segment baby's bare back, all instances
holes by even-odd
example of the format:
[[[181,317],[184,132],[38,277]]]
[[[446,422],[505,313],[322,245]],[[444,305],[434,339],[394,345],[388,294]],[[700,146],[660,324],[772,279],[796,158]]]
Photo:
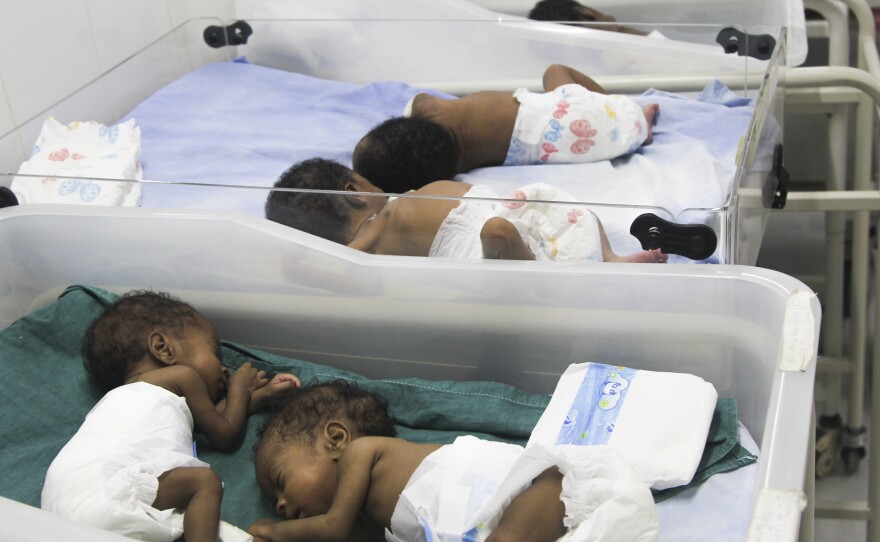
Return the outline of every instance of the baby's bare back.
[[[425,458],[442,446],[438,444],[421,444],[395,438],[385,438],[377,437],[380,452],[372,470],[370,488],[365,505],[365,510],[375,522],[389,528],[391,519],[399,497],[413,473]]]
[[[373,227],[380,228],[372,253],[379,254],[421,256],[428,256],[433,241],[441,225],[451,210],[458,206],[460,200],[454,198],[462,196],[470,190],[471,184],[452,181],[436,181],[408,194],[414,197],[400,197],[388,203],[379,214]],[[421,196],[441,197],[436,199]]]
[[[454,100],[446,100],[426,95],[420,95],[413,105],[413,116],[428,118],[437,122],[451,130],[459,143],[461,151],[458,172],[465,172],[478,167],[501,165],[506,157],[519,105],[513,97],[512,92],[498,91],[482,91]]]

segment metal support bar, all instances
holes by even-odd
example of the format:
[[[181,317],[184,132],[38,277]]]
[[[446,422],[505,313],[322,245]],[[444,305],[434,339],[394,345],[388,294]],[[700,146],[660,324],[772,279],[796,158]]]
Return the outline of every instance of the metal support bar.
[[[809,212],[852,211],[880,211],[880,192],[873,190],[852,191],[826,192],[819,191],[815,192],[797,191],[789,193],[786,206],[781,212]]]
[[[836,501],[823,501],[816,502],[816,518],[855,520],[870,520],[870,510],[867,501],[848,501],[844,502]]]

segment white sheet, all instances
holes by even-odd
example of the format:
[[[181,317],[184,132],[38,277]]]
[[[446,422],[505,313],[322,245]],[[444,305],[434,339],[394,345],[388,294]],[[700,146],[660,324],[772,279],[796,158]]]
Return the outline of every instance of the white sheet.
[[[683,491],[673,497],[656,504],[661,526],[660,535],[661,542],[704,542],[709,539],[715,542],[741,542],[746,540],[752,511],[753,497],[756,490],[758,467],[756,463],[730,472],[716,474],[701,484]],[[740,444],[750,452],[759,455],[759,448],[745,427],[740,424]]]
[[[350,164],[353,147],[365,132],[386,118],[400,114],[408,101],[420,91],[443,94],[391,81],[359,85],[321,79],[240,62],[210,63],[160,90],[136,107],[126,118],[135,118],[142,129],[142,162],[146,179],[199,183],[191,185],[145,187],[142,206],[234,210],[262,216],[267,191],[202,186],[208,184],[269,187],[285,169],[295,162],[318,156]],[[590,164],[483,168],[457,177],[475,184],[489,184],[499,194],[532,182],[547,182],[569,192],[580,201],[668,208],[672,219],[685,208],[717,208],[726,204],[735,169],[735,159],[741,136],[745,134],[752,111],[751,101],[738,98],[720,83],[714,83],[695,99],[652,90],[634,98],[641,103],[660,103],[653,143],[626,157]],[[637,240],[628,233],[631,222],[643,209],[595,208],[616,253],[628,254],[641,249]]]

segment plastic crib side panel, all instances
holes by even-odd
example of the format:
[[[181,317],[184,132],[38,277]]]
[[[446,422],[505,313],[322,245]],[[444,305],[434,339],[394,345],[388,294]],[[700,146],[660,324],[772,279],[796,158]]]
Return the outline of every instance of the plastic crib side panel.
[[[778,208],[784,206],[788,188],[787,174],[784,169],[783,134],[784,80],[786,33],[784,28],[777,41],[777,47],[767,70],[763,75],[749,129],[741,145],[735,184],[734,203],[731,207],[727,261],[751,266],[756,262],[771,208]]]
[[[91,284],[119,292],[145,287],[166,290],[190,302],[212,320],[225,340],[358,372],[372,378],[412,376],[437,379],[491,379],[510,383],[532,392],[552,392],[559,374],[571,363],[593,361],[650,370],[690,372],[714,383],[721,397],[736,397],[740,418],[760,446],[759,488],[798,490],[802,487],[807,450],[816,343],[805,346],[808,359],[804,372],[779,371],[778,362],[785,349],[783,330],[792,293],[809,291],[797,280],[768,270],[734,266],[673,266],[607,263],[570,265],[535,262],[464,261],[370,255],[327,243],[298,231],[243,215],[108,208],[83,210],[69,206],[36,205],[0,210],[0,327],[55,297],[70,283]],[[807,309],[813,320],[813,338],[818,336],[819,304],[812,298]]]

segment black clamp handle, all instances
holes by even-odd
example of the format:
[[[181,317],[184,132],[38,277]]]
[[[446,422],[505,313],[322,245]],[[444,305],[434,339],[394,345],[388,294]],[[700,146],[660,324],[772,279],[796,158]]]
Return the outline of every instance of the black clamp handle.
[[[764,206],[774,209],[783,209],[786,203],[789,190],[790,180],[789,174],[783,164],[783,145],[778,143],[774,149],[773,168],[769,173],[762,192]]]
[[[16,196],[9,188],[0,186],[0,208],[3,208],[18,205],[19,203]]]
[[[203,33],[203,38],[207,45],[213,48],[218,48],[229,45],[234,46],[246,44],[249,36],[253,34],[253,29],[245,20],[239,20],[225,27],[215,25],[207,27]]]
[[[652,250],[659,249],[665,254],[675,254],[684,256],[693,260],[704,260],[715,252],[717,245],[717,236],[712,228],[704,224],[677,224],[663,219],[652,213],[645,213],[636,218],[631,225],[630,233],[639,240],[644,250]]]
[[[766,34],[754,35],[743,32],[732,27],[726,27],[720,31],[716,38],[716,42],[724,48],[725,53],[730,54],[736,53],[740,56],[749,56],[761,60],[767,60],[771,57],[776,45],[776,40],[770,35]]]

